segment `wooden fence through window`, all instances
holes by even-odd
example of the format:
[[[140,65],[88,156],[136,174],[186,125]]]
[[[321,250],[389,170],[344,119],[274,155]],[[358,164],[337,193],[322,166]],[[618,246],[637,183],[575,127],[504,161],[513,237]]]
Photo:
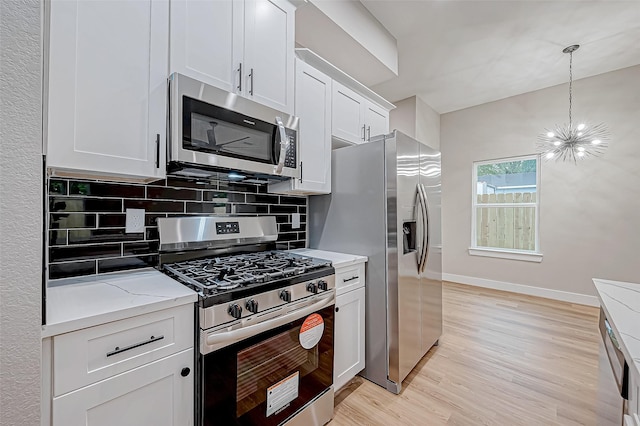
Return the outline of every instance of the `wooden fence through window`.
[[[477,195],[476,229],[477,247],[483,247],[500,248],[535,251],[535,228],[536,224],[535,213],[536,193],[528,192],[524,193],[488,194]],[[505,206],[496,206],[496,204],[508,204]],[[525,204],[530,204],[521,206],[513,204]]]

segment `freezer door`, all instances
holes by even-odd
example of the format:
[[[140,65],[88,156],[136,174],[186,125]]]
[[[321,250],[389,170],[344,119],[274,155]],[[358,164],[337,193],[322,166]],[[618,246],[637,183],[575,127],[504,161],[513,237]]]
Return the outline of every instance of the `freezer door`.
[[[419,210],[416,203],[419,186],[419,143],[400,132],[395,132],[396,137],[387,141],[387,202],[388,222],[389,290],[388,317],[389,325],[389,380],[399,385],[422,357],[421,330],[420,282],[418,268],[421,237],[419,235],[421,230]],[[396,268],[392,268],[392,263],[397,264]]]
[[[420,297],[422,319],[421,351],[423,355],[435,344],[442,334],[442,251],[441,228],[441,163],[440,152],[434,150],[421,143],[420,148],[420,186],[426,200],[426,223],[427,227],[426,250],[426,260],[420,274]]]

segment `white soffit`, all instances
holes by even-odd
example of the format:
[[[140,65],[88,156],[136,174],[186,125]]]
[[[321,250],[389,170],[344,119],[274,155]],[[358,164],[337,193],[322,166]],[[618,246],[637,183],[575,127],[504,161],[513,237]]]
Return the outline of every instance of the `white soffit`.
[[[360,82],[369,87],[397,76],[398,64],[398,52],[395,38],[383,27],[359,1],[312,0],[312,2],[304,3],[296,9],[296,46],[308,48]]]
[[[580,0],[568,1],[486,1],[362,0],[362,2],[398,41],[399,59],[399,75],[373,87],[373,90],[392,101],[418,95],[441,114],[568,82],[568,55],[561,52],[564,47],[573,44],[580,44],[582,48],[574,54],[574,80],[640,64],[640,1],[617,1],[613,0],[593,1]]]

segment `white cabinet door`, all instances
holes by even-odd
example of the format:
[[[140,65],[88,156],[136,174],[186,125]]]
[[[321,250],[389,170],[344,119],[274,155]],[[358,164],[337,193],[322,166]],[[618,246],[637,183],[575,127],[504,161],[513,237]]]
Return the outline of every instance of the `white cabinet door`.
[[[363,287],[336,297],[334,352],[334,386],[336,390],[343,386],[365,367],[365,355],[364,350],[365,340],[365,288]]]
[[[372,137],[389,133],[389,112],[382,108],[367,101],[365,112],[366,135],[367,142]]]
[[[244,18],[244,0],[211,1],[195,0],[171,0],[171,44],[170,73],[177,72],[230,92],[239,92],[241,88],[240,83],[240,75],[246,71],[242,69],[243,56]]]
[[[302,61],[296,60],[296,88],[295,115],[300,118],[299,133],[299,147],[300,177],[296,182],[297,189],[309,193],[331,193],[331,79]]]
[[[186,426],[193,425],[193,385],[193,348],[173,355],[53,399],[53,426],[140,426],[144,425],[163,426]]]
[[[355,144],[365,142],[365,131],[364,116],[366,100],[358,94],[337,82],[333,80],[332,101],[332,136]]]
[[[49,42],[47,167],[149,178],[162,178],[165,173],[165,152],[169,25],[169,2],[164,0],[108,1],[52,0]]]
[[[245,0],[245,46],[244,57],[247,69],[243,73],[243,86],[244,95],[255,101],[283,112],[291,114],[293,110],[294,92],[294,47],[295,7],[286,0]]]

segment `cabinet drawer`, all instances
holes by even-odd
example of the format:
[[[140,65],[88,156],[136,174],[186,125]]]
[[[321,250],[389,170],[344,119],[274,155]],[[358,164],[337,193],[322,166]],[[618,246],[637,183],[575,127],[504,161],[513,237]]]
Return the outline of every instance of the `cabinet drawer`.
[[[53,340],[53,368],[54,396],[58,396],[74,390],[189,348],[194,347],[194,307],[190,304],[182,306],[138,316],[56,336]]]
[[[336,294],[342,294],[365,285],[365,266],[364,262],[359,264],[342,268],[336,268]]]

